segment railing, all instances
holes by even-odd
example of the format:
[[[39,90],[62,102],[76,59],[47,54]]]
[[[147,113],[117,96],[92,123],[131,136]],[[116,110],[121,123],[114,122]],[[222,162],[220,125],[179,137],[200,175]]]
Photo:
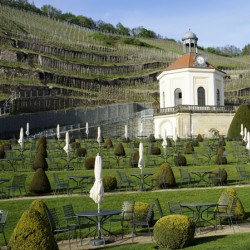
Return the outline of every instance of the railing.
[[[181,113],[179,112],[186,113],[204,113],[202,112],[211,113],[227,113],[236,112],[238,106],[229,105],[227,106],[207,106],[189,105],[178,105],[178,106],[166,108],[155,109],[154,111],[154,115],[161,115],[166,114]]]

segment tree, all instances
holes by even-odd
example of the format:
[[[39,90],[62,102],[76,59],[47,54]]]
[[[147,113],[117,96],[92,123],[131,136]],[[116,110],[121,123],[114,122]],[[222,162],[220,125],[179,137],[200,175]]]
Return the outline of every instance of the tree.
[[[103,32],[112,33],[116,33],[116,29],[115,28],[112,24],[103,22],[104,21],[98,20],[96,24],[97,24],[97,29],[98,27],[99,31]]]
[[[117,31],[119,35],[130,36],[130,29],[125,27],[126,26],[124,26],[119,22],[116,26]]]
[[[41,10],[44,14],[48,16],[48,17],[57,18],[62,14],[61,10],[57,9],[54,7],[50,5],[43,5],[41,8]]]
[[[157,38],[157,36],[155,32],[150,30],[148,30],[141,26],[140,26],[136,28],[131,29],[133,30],[131,31],[133,36],[141,37],[146,38]]]
[[[250,44],[248,44],[244,46],[242,50],[242,55],[250,55]]]
[[[95,20],[94,22],[93,19],[83,16],[79,15],[81,16],[77,16],[78,20],[80,26],[90,29],[94,29],[98,28],[96,26]]]

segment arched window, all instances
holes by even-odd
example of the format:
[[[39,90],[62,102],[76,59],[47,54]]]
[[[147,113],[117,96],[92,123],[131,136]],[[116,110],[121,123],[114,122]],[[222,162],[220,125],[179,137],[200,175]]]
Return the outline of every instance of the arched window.
[[[177,88],[174,93],[174,97],[176,98],[174,98],[175,106],[182,105],[182,93],[181,89]]]
[[[217,94],[216,92],[217,98],[217,106],[220,106],[220,91],[221,90],[217,89]]]
[[[198,97],[198,106],[204,106],[206,105],[205,100],[205,89],[203,87],[199,87],[197,91]]]

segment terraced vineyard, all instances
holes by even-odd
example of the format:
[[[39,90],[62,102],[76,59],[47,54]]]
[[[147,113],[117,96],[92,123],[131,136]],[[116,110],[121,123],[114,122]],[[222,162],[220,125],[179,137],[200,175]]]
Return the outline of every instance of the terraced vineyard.
[[[60,109],[81,106],[86,107],[119,102],[153,102],[157,98],[158,84],[155,76],[182,54],[182,44],[171,40],[136,38],[100,33],[36,14],[15,9],[1,5],[0,10],[0,93],[0,99],[3,103],[12,93],[13,112],[29,112],[48,109]],[[246,99],[248,92],[242,89],[249,88],[250,68],[249,58],[238,57],[234,58],[224,57],[204,52],[209,62],[227,72],[230,77],[226,80],[225,86],[231,101],[236,98],[240,98],[237,94],[241,93],[241,98]]]

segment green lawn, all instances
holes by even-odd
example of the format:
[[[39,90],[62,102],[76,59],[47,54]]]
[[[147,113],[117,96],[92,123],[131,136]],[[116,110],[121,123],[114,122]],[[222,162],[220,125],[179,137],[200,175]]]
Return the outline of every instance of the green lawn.
[[[180,176],[179,171],[179,167],[174,166],[172,155],[175,147],[168,148],[168,156],[167,160],[171,164],[177,184],[175,188],[142,192],[127,192],[123,190],[120,192],[116,190],[105,194],[105,200],[101,205],[102,209],[119,209],[123,201],[128,200],[132,200],[146,202],[151,202],[159,198],[165,215],[169,214],[167,202],[173,200],[183,202],[195,202],[200,201],[217,202],[220,195],[227,186],[213,188],[212,186],[207,188],[201,187],[179,188],[179,182]],[[31,204],[32,200],[37,198],[29,194],[29,185],[34,174],[30,166],[26,167],[19,165],[17,174],[24,172],[28,175],[26,184],[27,194],[21,199],[15,200],[11,198],[7,199],[0,199],[0,209],[5,209],[9,210],[9,215],[6,227],[6,233],[8,240],[16,224],[25,209]],[[249,187],[245,185],[237,185],[237,174],[235,168],[238,165],[245,166],[248,170],[250,165],[246,163],[246,160],[235,156],[235,151],[244,151],[244,149],[240,144],[238,148],[234,142],[227,142],[226,148],[227,153],[228,164],[220,167],[225,168],[228,174],[228,184],[233,185],[247,213],[249,213],[250,204],[249,195]],[[81,211],[95,209],[98,207],[87,194],[79,194],[81,190],[75,190],[73,196],[63,196],[37,197],[44,200],[48,207],[56,207],[60,208],[65,204],[71,203],[74,207],[75,211]],[[113,149],[108,150],[101,148],[101,153],[104,158],[110,160],[108,165],[103,164],[103,176],[112,175],[117,177],[116,170],[118,169],[125,172],[132,180],[131,173],[140,173],[139,168],[131,168],[129,164],[130,155],[136,150],[131,145],[124,144],[127,157],[119,159],[119,167],[113,153]],[[220,247],[222,249],[230,249],[236,235],[230,236],[220,236],[207,239],[195,239],[194,246],[187,248],[188,249],[206,249],[216,249]],[[203,169],[210,170],[218,167],[214,162],[214,154],[205,151],[205,147],[204,143],[200,143],[199,147],[195,147],[195,151],[206,162],[198,165],[197,166],[191,155],[185,155],[189,165],[181,168],[186,168],[190,171]],[[145,171],[156,173],[159,167],[164,161],[163,156],[150,156],[147,149],[151,145],[144,140],[146,165],[148,162],[149,156],[154,158],[155,166],[146,166]],[[67,179],[67,176],[83,174],[93,175],[93,170],[86,170],[84,166],[84,161],[74,171],[56,171],[61,178]],[[89,155],[95,156],[98,150],[98,146],[96,142],[87,142],[82,141],[81,146],[89,148]],[[245,249],[247,243],[246,236],[243,234],[238,236],[237,244],[241,247],[233,249]],[[48,147],[48,154],[56,159],[56,143],[49,140]],[[25,153],[27,162],[30,162],[30,156],[32,157],[35,151],[30,149],[33,146],[27,143]],[[15,173],[12,171],[1,171],[0,177],[7,177],[11,178]],[[52,176],[53,170],[46,172],[53,189],[54,183]],[[142,249],[153,249],[155,244],[146,244]],[[120,227],[117,225],[112,229],[116,232],[120,232]],[[155,219],[159,219],[159,213],[155,207]],[[3,237],[0,237],[0,247],[4,244]],[[177,145],[180,151],[186,143],[184,141],[181,146]],[[161,142],[157,142],[153,145],[161,147]],[[139,247],[131,245],[131,249],[136,249]],[[149,177],[146,182],[151,183],[151,177]],[[123,249],[122,245],[116,249]],[[208,158],[213,159],[208,163]],[[5,183],[1,188],[9,184]],[[60,146],[63,146],[63,139]],[[115,140],[114,144],[118,143]]]

